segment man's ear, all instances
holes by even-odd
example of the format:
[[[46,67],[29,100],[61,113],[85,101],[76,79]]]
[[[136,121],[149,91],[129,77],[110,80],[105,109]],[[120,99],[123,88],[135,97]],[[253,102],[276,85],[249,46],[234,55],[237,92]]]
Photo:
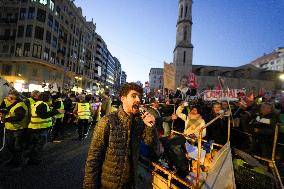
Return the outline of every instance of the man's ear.
[[[122,103],[125,98],[124,96],[123,96],[122,97],[121,95],[120,100]]]

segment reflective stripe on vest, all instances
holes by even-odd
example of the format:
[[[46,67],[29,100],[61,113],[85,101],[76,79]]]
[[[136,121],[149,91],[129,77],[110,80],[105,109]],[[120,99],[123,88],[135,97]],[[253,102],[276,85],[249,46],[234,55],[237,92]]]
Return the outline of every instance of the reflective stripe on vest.
[[[63,118],[64,117],[64,113],[60,113],[54,116],[56,118]],[[59,100],[59,101],[61,104],[59,109],[62,110],[64,110],[64,104],[62,100]]]
[[[4,117],[7,118],[15,116],[15,112],[14,111],[19,107],[23,107],[25,110],[25,115],[24,119],[19,122],[15,123],[6,122],[5,124],[5,128],[9,130],[19,130],[25,128],[27,128],[28,124],[28,109],[25,103],[23,102],[19,102],[16,104],[10,109],[9,114],[8,114]]]
[[[36,114],[36,110],[38,106],[42,103],[46,105],[47,109],[47,113],[48,111],[49,113],[50,109],[47,103],[42,101],[39,101],[35,103],[31,106],[31,120],[28,126],[28,128],[35,129],[39,129],[48,128],[52,126],[52,120],[51,116],[50,118],[42,119]]]
[[[78,103],[78,112],[77,110],[78,118],[81,119],[89,119],[91,115],[90,106],[90,104],[88,103]]]

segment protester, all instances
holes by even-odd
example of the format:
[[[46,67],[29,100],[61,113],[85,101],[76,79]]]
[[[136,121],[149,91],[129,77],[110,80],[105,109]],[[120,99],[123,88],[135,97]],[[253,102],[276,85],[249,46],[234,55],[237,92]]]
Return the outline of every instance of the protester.
[[[146,112],[143,116],[141,121],[139,114],[140,97],[143,93],[142,87],[134,83],[126,83],[121,88],[119,96],[122,104],[117,111],[106,115],[100,120],[94,130],[92,141],[89,150],[85,169],[84,188],[134,188],[137,177],[137,173],[136,173],[139,154],[139,145],[141,138],[146,145],[152,145],[154,142],[154,135],[155,131],[153,125],[155,125],[155,120],[153,116]]]
[[[92,119],[91,121],[92,117],[93,111],[89,102],[90,100],[89,98],[84,95],[79,95],[79,101],[76,105],[73,111],[74,114],[77,115],[78,119],[78,140],[80,140],[80,141],[86,138],[88,134],[90,123],[91,125]]]
[[[201,117],[199,108],[195,106],[192,106],[190,111],[185,121],[185,125],[184,134],[185,134],[196,140],[198,139],[200,129],[205,126],[205,122],[203,118]],[[202,138],[206,136],[206,129],[203,129],[202,132]]]
[[[111,112],[111,107],[112,101],[109,95],[109,91],[105,91],[105,93],[104,93],[102,98],[103,98],[101,106],[101,117],[102,117],[107,114]]]
[[[54,116],[54,118],[55,118],[52,130],[52,141],[55,142],[60,142],[60,138],[62,138],[64,131],[63,118],[64,120],[64,113],[60,113]],[[65,110],[64,105],[63,99],[61,97],[61,93],[58,92],[52,96],[52,108],[55,109]]]
[[[177,119],[177,116],[174,111],[174,106],[171,102],[170,98],[166,98],[165,100],[165,104],[162,106],[161,113],[163,124],[163,136],[165,137],[170,135],[171,134],[172,126],[173,121]]]
[[[220,117],[220,118],[215,121],[208,127],[207,128],[207,139],[210,140],[214,140],[215,143],[223,145],[227,142],[228,134],[228,118],[223,116]],[[212,111],[205,119],[206,124],[221,114],[223,114],[221,104],[218,102],[217,102],[213,104]]]
[[[265,102],[261,104],[261,106],[259,111],[260,112],[255,115],[250,123],[251,130],[253,138],[252,149],[251,147],[252,153],[253,153],[269,159],[273,158],[272,157],[272,148],[274,140],[274,135],[276,124],[280,123],[279,115],[276,114],[274,109],[274,105],[268,102]]]
[[[183,133],[183,132],[185,128],[185,124],[186,116],[189,112],[190,111],[188,102],[181,100],[183,101],[180,101],[179,105],[176,111],[176,114],[178,118],[175,120],[174,125],[174,130],[179,132]]]
[[[1,120],[4,121],[5,125],[6,133],[6,144],[8,149],[11,154],[11,158],[2,165],[0,166],[11,166],[14,168],[22,167],[24,164],[23,158],[22,157],[24,144],[23,141],[24,137],[23,136],[24,132],[23,131],[24,128],[27,128],[28,122],[28,109],[24,102],[19,98],[19,93],[14,91],[11,91],[8,96],[7,99],[10,105],[6,108],[5,106],[6,112],[1,111]],[[2,105],[1,108],[5,108]]]
[[[50,99],[50,94],[47,92],[42,92],[39,97],[39,101],[35,102],[31,108],[31,120],[28,126],[29,131],[31,135],[28,148],[26,152],[25,153],[25,158],[28,159],[28,163],[33,165],[37,165],[41,163],[42,153],[47,142],[48,135],[48,131],[52,126],[52,117],[57,114],[61,113],[65,113],[65,110],[59,109],[55,109],[51,110],[48,104],[48,103]]]

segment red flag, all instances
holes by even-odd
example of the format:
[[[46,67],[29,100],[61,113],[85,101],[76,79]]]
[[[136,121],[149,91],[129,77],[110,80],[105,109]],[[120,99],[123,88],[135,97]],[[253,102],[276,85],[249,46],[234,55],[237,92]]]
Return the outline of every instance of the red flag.
[[[254,96],[253,92],[249,92],[251,93],[248,93],[248,95],[243,97],[244,98],[241,98],[239,102],[239,106],[243,109],[245,109],[249,106],[251,105],[251,104],[254,100]]]
[[[197,78],[195,74],[194,73],[190,73],[189,76],[189,87],[193,89],[196,89],[197,87]]]
[[[264,96],[265,90],[263,87],[261,87],[258,92],[258,96],[262,96],[260,97]]]

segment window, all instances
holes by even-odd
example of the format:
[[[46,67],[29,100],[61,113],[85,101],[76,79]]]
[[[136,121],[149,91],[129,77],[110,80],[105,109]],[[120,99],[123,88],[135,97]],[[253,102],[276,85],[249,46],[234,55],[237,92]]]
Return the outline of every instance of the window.
[[[1,53],[8,53],[9,51],[9,45],[5,44],[4,44],[2,48]]]
[[[2,66],[2,70],[1,75],[12,75],[12,65],[3,64]]]
[[[42,49],[41,45],[34,44],[33,47],[33,51],[32,56],[36,58],[41,58],[41,49]]]
[[[20,11],[20,18],[18,19],[23,20],[24,20],[26,16],[26,8],[21,8]]]
[[[187,16],[188,6],[189,5],[186,5],[185,10],[185,18]]]
[[[23,54],[22,44],[21,43],[17,43],[16,46],[16,52],[15,56],[22,56]]]
[[[57,46],[57,39],[54,35],[53,37],[52,42],[51,44],[53,48],[56,48]]]
[[[35,13],[35,7],[29,7],[28,14],[28,19],[34,19]]]
[[[58,16],[60,15],[60,12],[61,10],[59,6],[56,6],[56,8],[55,15]]]
[[[26,30],[26,35],[24,36],[28,37],[32,37],[33,25],[27,25]]]
[[[49,49],[47,48],[45,48],[43,55],[43,59],[47,61],[49,60]]]
[[[50,0],[49,7],[49,8],[52,12],[54,9],[54,2],[51,0]]]
[[[44,5],[47,5],[47,0],[39,0],[40,3]]]
[[[59,23],[55,20],[54,28],[54,32],[58,33]]]
[[[16,71],[15,75],[20,75],[18,74],[24,75],[26,72],[26,66],[22,65],[16,65]]]
[[[50,62],[54,64],[55,62],[55,56],[56,56],[55,52],[51,52]]]
[[[53,24],[53,16],[49,14],[48,17],[48,26],[52,28]]]
[[[38,75],[38,69],[37,68],[33,68],[32,71],[32,75],[33,77],[37,77]]]
[[[29,57],[30,47],[30,43],[24,43],[24,54],[23,55],[27,57],[28,55]]]
[[[50,44],[51,42],[51,32],[47,31],[46,32],[46,42]]]
[[[14,54],[14,52],[15,46],[13,46],[15,45],[11,46],[10,50],[10,54]]]
[[[186,59],[186,51],[184,51],[183,58],[183,62],[185,65]]]
[[[180,9],[180,13],[179,17],[181,18],[183,14],[183,7],[182,5]]]
[[[10,29],[5,29],[4,33],[4,37],[7,38],[10,36]]]
[[[46,15],[46,11],[43,10],[38,8],[37,15],[37,20],[41,22],[45,23]]]
[[[17,36],[18,38],[22,38],[24,34],[24,26],[18,26],[18,31]]]
[[[36,26],[35,28],[35,32],[34,37],[37,39],[43,40],[44,30],[42,27]]]

